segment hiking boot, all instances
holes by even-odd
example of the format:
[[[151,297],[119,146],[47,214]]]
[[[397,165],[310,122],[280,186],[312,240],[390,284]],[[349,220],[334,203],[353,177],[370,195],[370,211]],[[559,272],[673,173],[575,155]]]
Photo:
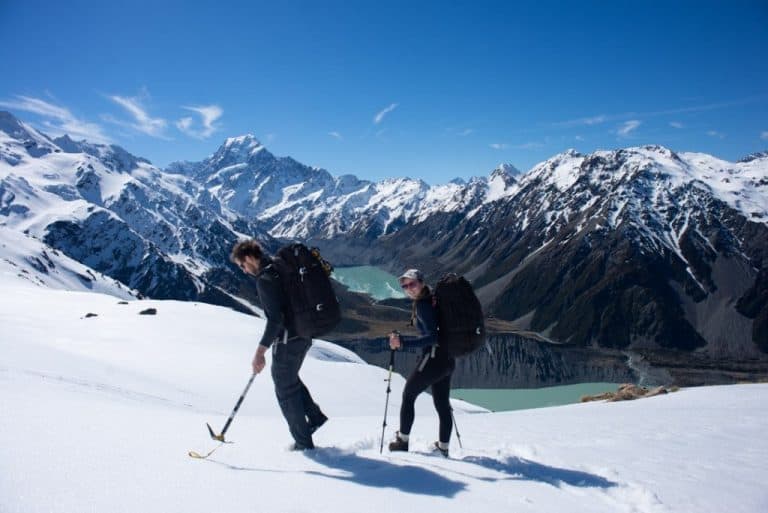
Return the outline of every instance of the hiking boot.
[[[409,450],[409,444],[408,440],[403,440],[400,436],[399,431],[396,436],[395,440],[389,443],[389,451],[393,452],[397,451],[401,451],[406,452]]]
[[[320,413],[319,417],[309,420],[309,429],[311,435],[318,429],[325,424],[328,419],[329,418],[322,413]]]
[[[443,444],[439,441],[435,441],[433,447],[433,451],[436,451],[446,458],[450,457],[449,456],[448,444]]]

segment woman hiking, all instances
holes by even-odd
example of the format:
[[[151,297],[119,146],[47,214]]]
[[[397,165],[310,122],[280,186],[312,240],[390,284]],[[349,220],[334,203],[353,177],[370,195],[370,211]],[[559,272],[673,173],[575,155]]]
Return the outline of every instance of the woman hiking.
[[[432,447],[448,458],[449,443],[453,425],[451,407],[449,398],[451,376],[455,368],[455,359],[438,345],[438,327],[435,308],[431,291],[425,283],[423,274],[418,269],[408,269],[399,279],[400,285],[409,298],[413,299],[413,310],[412,321],[420,331],[420,337],[403,339],[396,331],[389,335],[390,348],[394,350],[404,347],[421,347],[423,354],[419,364],[407,380],[403,393],[400,415],[400,429],[389,446],[389,451],[408,451],[409,437],[414,420],[416,398],[430,386],[434,404],[439,417],[439,438]]]

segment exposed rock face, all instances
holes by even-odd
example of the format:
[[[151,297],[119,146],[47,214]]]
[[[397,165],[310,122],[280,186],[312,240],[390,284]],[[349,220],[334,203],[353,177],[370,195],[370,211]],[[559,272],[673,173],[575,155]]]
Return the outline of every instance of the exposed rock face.
[[[517,193],[483,206],[470,215],[454,212],[438,212],[419,223],[413,223],[365,247],[349,239],[334,240],[325,253],[344,262],[356,255],[372,264],[384,265],[394,271],[415,266],[424,269],[433,282],[446,270],[462,272],[472,280],[487,313],[515,322],[520,329],[535,331],[557,342],[617,349],[662,348],[703,351],[715,358],[750,358],[763,356],[768,348],[768,289],[765,276],[768,259],[767,193],[768,189],[768,159],[759,155],[740,165],[697,154],[676,154],[665,148],[645,147],[583,155],[571,151],[539,165],[519,180]]]
[[[484,349],[458,359],[452,382],[453,388],[531,388],[587,382],[611,382],[618,383],[638,380],[636,373],[627,365],[627,356],[619,351],[596,351],[575,347],[545,343],[515,335],[498,334],[489,337],[490,353]],[[353,350],[368,362],[383,367],[388,365],[390,355],[384,338],[372,341],[336,342]],[[417,366],[421,358],[421,352],[397,352],[396,357],[396,370],[407,377]]]
[[[404,177],[372,183],[349,175],[334,177],[326,171],[272,155],[253,136],[229,137],[213,156],[199,163],[179,162],[162,171],[121,148],[47,136],[0,111],[0,224],[40,239],[69,256],[151,297],[209,301],[248,311],[239,298],[254,299],[253,283],[226,261],[233,242],[244,236],[258,236],[272,252],[281,244],[275,237],[300,238],[319,245],[324,255],[336,265],[373,264],[396,272],[408,267],[421,267],[433,283],[446,271],[460,272],[472,281],[487,314],[513,323],[515,330],[536,332],[548,340],[571,347],[633,352],[673,350],[712,362],[764,360],[768,350],[768,153],[756,153],[735,163],[696,153],[677,153],[657,145],[581,154],[572,150],[555,156],[524,173],[504,164],[486,177],[434,186]],[[536,357],[537,365],[516,368],[522,382],[572,381],[593,371],[566,368],[557,351]],[[347,333],[370,329],[365,307],[355,303],[355,317],[343,326]],[[505,365],[516,366],[513,350],[505,345],[500,354]],[[537,355],[533,347],[524,354]]]

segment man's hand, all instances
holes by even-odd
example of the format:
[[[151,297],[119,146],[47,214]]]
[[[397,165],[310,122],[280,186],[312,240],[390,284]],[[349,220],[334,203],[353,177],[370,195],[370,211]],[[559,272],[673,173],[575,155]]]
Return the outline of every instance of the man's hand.
[[[402,344],[401,343],[400,337],[399,333],[394,332],[389,334],[389,343],[390,347],[392,350],[396,350],[400,348]]]
[[[265,354],[267,349],[265,346],[259,345],[252,362],[252,368],[254,374],[258,374],[263,370],[266,365]]]

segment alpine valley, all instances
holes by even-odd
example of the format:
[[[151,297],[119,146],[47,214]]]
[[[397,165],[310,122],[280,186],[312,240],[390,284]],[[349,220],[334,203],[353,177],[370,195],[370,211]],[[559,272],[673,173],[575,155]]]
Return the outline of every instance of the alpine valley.
[[[372,182],[307,166],[287,157],[275,157],[251,134],[227,139],[213,155],[201,162],[180,161],[161,169],[119,147],[46,135],[6,112],[0,112],[0,236],[2,265],[43,286],[84,290],[112,288],[120,295],[208,302],[256,313],[253,283],[228,262],[229,249],[238,238],[257,237],[273,252],[286,240],[299,239],[316,245],[334,265],[374,265],[396,273],[406,267],[421,267],[432,283],[448,270],[464,274],[474,285],[493,330],[494,364],[478,353],[462,361],[462,385],[509,386],[503,376],[528,372],[518,387],[589,380],[651,379],[693,384],[759,379],[768,377],[768,153],[754,154],[732,163],[702,153],[678,153],[661,146],[646,146],[582,154],[572,150],[555,156],[524,173],[503,164],[487,176],[434,185],[404,177]],[[333,337],[350,345],[408,321],[409,307],[396,302],[377,304],[338,287],[350,315]],[[375,361],[379,356],[361,349],[361,355]]]

